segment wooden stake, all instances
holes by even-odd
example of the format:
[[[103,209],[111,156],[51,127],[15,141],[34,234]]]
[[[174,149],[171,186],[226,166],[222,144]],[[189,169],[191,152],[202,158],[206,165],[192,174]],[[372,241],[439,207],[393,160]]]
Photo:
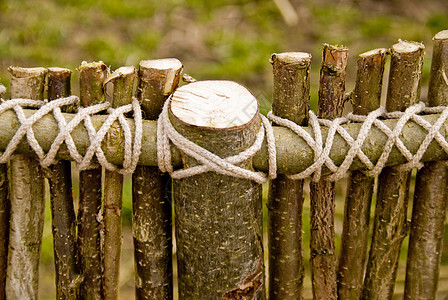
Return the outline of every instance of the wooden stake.
[[[80,191],[78,221],[78,241],[80,264],[84,279],[81,288],[81,297],[84,299],[103,299],[102,276],[102,262],[100,244],[101,204],[102,193],[101,180],[102,171],[100,166],[96,168],[87,170],[80,172]],[[106,66],[104,63],[100,62],[87,63],[83,62],[79,68],[80,76],[80,94],[81,106],[85,107],[104,102],[105,100],[103,88]]]
[[[120,173],[106,170],[105,174],[103,219],[104,223],[104,299],[118,299],[120,262],[122,238],[122,222],[121,218],[122,200],[123,177]],[[136,71],[135,67],[120,67],[105,81],[113,83],[113,88],[112,107],[114,108],[131,103],[134,85],[133,84],[136,77]],[[113,130],[108,133],[105,141],[106,145],[105,147],[112,148],[124,149],[124,143],[120,143],[121,139],[117,139],[114,134],[121,131]],[[117,122],[113,126],[119,126]]]
[[[37,299],[38,295],[39,264],[44,218],[44,208],[45,204],[44,193],[44,177],[38,161],[33,156],[14,155],[10,162],[11,188],[11,208],[7,272],[6,287],[6,298],[11,300],[18,299]],[[45,86],[45,77],[47,70],[43,68],[26,68],[10,67],[9,71],[11,75],[10,92],[12,98],[24,98],[42,100]]]
[[[56,293],[57,299],[76,299],[79,295],[79,287],[82,280],[77,258],[76,235],[76,218],[73,204],[73,200],[71,174],[71,165],[70,161],[62,160],[51,166],[46,170],[45,174],[49,181],[52,218],[52,226],[54,245],[55,268],[56,282]],[[71,95],[70,86],[71,70],[59,68],[50,68],[48,75],[48,99],[52,100]]]
[[[361,295],[367,256],[368,235],[369,229],[371,200],[374,186],[374,178],[368,177],[361,171],[354,171],[351,175],[348,183],[345,206],[343,232],[341,238],[342,242],[337,276],[338,286],[338,297],[341,299],[359,299]],[[387,51],[386,49],[376,49],[359,55],[358,60],[358,68],[357,75],[353,97],[353,113],[360,114],[366,115],[380,106],[383,74]]]
[[[0,164],[0,245],[5,245],[2,247],[0,247],[0,299],[6,299],[6,293],[5,288],[6,280],[7,258],[7,252],[9,240],[9,229],[10,213],[9,186],[7,170],[8,170],[8,164]],[[6,88],[0,84],[0,97],[2,97],[4,92],[6,92]]]
[[[439,271],[442,249],[448,193],[448,163],[444,161],[427,163],[417,174],[409,246],[407,263],[404,299],[436,299]],[[443,31],[434,36],[434,46],[428,97],[428,104],[431,106],[448,105],[448,82],[446,73],[448,73],[448,31]]]
[[[313,291],[314,299],[337,299],[336,270],[336,263],[334,239],[334,224],[335,194],[334,183],[321,178],[319,182],[314,182],[310,183],[311,197],[311,268]],[[344,100],[346,68],[348,57],[348,48],[331,46],[324,44],[322,64],[320,75],[320,80],[318,110],[318,116],[322,118],[333,119],[342,115]]]
[[[176,240],[179,277],[179,299],[259,299],[263,298],[263,269],[261,185],[249,180],[221,175],[214,172],[202,174],[174,181],[173,190],[176,218]],[[223,158],[235,155],[252,145],[260,126],[257,100],[245,88],[233,82],[225,81],[199,81],[177,89],[172,98],[170,108],[170,119],[177,131],[191,141]],[[197,161],[184,154],[183,161],[185,167],[197,165]],[[240,163],[243,168],[251,168],[251,160]]]
[[[136,298],[141,299],[171,299],[173,295],[172,244],[171,209],[171,202],[168,195],[171,191],[171,182],[169,176],[161,174],[158,167],[144,166],[138,166],[133,174],[133,229],[136,275]],[[137,95],[142,107],[142,111],[147,119],[156,119],[161,112],[164,102],[178,85],[182,68],[181,62],[176,59],[162,59],[141,61],[139,71],[139,83]]]
[[[304,270],[302,254],[302,227],[303,191],[303,180],[293,180],[280,173],[277,178],[271,181],[269,190],[268,209],[269,277],[269,299],[301,299],[303,284]],[[273,54],[271,59],[274,75],[274,98],[272,107],[273,113],[277,116],[288,119],[300,125],[306,124],[308,118],[309,102],[310,80],[309,76],[311,60],[311,55],[307,53],[296,52],[290,53]]]
[[[408,231],[407,214],[407,208],[410,177],[411,172],[400,171],[395,167],[383,169],[378,179],[378,193],[376,206],[372,241],[362,295],[362,299],[390,299],[393,293],[400,250],[402,242]],[[418,102],[420,97],[420,83],[424,51],[424,46],[419,43],[400,41],[391,48],[391,63],[386,107],[387,111],[403,111],[408,107]]]

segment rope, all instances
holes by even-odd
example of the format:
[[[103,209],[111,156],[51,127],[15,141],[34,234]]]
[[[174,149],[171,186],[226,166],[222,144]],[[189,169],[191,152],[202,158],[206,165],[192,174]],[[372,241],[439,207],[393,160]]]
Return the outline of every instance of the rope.
[[[100,165],[110,171],[114,171],[124,174],[131,174],[134,170],[138,162],[141,151],[142,127],[142,118],[140,106],[136,98],[134,98],[132,104],[122,106],[116,109],[111,109],[109,103],[104,103],[83,108],[79,108],[77,114],[67,123],[61,111],[61,107],[79,103],[79,99],[76,95],[51,101],[45,101],[25,99],[13,99],[6,101],[2,100],[0,107],[0,115],[7,110],[14,110],[17,116],[20,125],[13,137],[9,142],[3,154],[0,155],[0,163],[4,163],[8,162],[19,144],[23,137],[26,137],[28,143],[36,154],[39,160],[41,165],[45,168],[57,162],[56,157],[58,151],[61,145],[65,143],[72,159],[78,163],[80,170],[86,170],[98,165],[92,161],[95,155]],[[124,134],[124,152],[123,167],[120,168],[108,162],[101,148],[102,142],[106,136],[111,126],[117,119]],[[58,124],[59,131],[48,152],[46,154],[34,136],[33,125],[44,116],[52,112]],[[90,144],[84,156],[79,153],[71,135],[72,132],[82,121],[88,133]],[[98,113],[107,110],[110,112],[100,129],[96,131],[91,120],[91,115]],[[134,140],[132,142],[132,134],[124,114],[133,111],[134,114],[135,130]],[[27,118],[26,117],[22,107],[38,108],[34,114]]]
[[[332,174],[325,176],[326,180],[336,181],[348,175],[350,167],[356,157],[367,167],[365,173],[371,177],[377,176],[386,165],[389,156],[394,146],[398,149],[408,162],[397,167],[401,171],[408,171],[414,168],[421,168],[424,164],[420,162],[430,143],[434,140],[448,153],[448,143],[440,133],[441,128],[448,117],[448,107],[436,107],[426,108],[423,102],[410,107],[403,112],[395,112],[389,113],[382,107],[370,113],[366,116],[349,114],[345,117],[332,120],[318,119],[314,113],[310,110],[310,123],[314,137],[298,125],[288,120],[276,116],[269,112],[268,117],[272,122],[290,129],[306,141],[314,153],[314,163],[302,172],[287,176],[293,179],[303,179],[312,175],[312,181],[319,181],[322,176],[321,171],[324,166],[330,170]],[[401,140],[400,136],[404,126],[410,119],[429,132],[415,154],[410,153]],[[373,125],[381,130],[388,138],[379,159],[375,165],[361,149]],[[349,151],[340,166],[336,166],[329,155],[337,132],[350,147]],[[364,122],[355,140],[341,125],[350,122]],[[421,113],[441,113],[435,124],[431,124],[420,116]],[[399,118],[395,126],[392,130],[382,122],[381,118]],[[325,143],[322,142],[321,125],[328,127],[328,131]]]
[[[367,176],[376,177],[386,165],[389,155],[395,146],[408,162],[398,167],[402,172],[423,166],[421,160],[431,142],[436,141],[448,154],[448,143],[439,131],[448,118],[448,107],[436,107],[426,108],[423,102],[410,107],[403,112],[388,113],[382,107],[365,116],[350,114],[345,117],[331,120],[319,119],[311,110],[309,124],[313,133],[308,133],[304,128],[290,121],[268,113],[267,118],[261,115],[261,125],[254,142],[251,146],[237,155],[222,158],[187,139],[175,130],[168,117],[168,102],[167,100],[159,117],[157,132],[157,159],[161,171],[170,173],[175,180],[211,171],[230,176],[252,180],[258,183],[263,183],[276,177],[277,172],[275,139],[272,128],[271,122],[290,129],[307,143],[314,153],[314,163],[302,172],[288,176],[293,179],[303,179],[311,176],[314,182],[322,178],[322,169],[325,167],[333,173],[325,176],[326,180],[335,181],[347,176],[350,166],[357,157],[365,166]],[[132,103],[112,110],[109,104],[105,103],[80,109],[68,123],[61,112],[61,107],[80,103],[77,95],[51,101],[23,99],[1,100],[0,115],[7,110],[13,110],[16,114],[20,125],[4,151],[0,156],[0,163],[5,163],[10,160],[21,140],[25,138],[37,156],[41,164],[45,168],[55,163],[58,150],[64,142],[72,159],[78,163],[80,171],[100,165],[110,171],[114,171],[124,174],[131,174],[135,169],[141,153],[142,139],[142,114],[138,101],[134,97]],[[124,135],[123,164],[121,168],[109,162],[100,147],[115,120],[119,123]],[[34,135],[33,126],[38,120],[51,112],[57,122],[59,131],[48,152],[44,152]],[[429,132],[414,155],[407,149],[400,138],[404,125],[411,120]],[[361,149],[372,128],[376,127],[388,137],[378,161],[374,164]],[[267,142],[269,162],[269,174],[257,172],[239,167],[238,164],[248,160],[259,151],[265,138]],[[201,165],[174,171],[171,161],[170,143],[174,144],[179,150],[197,160]],[[336,134],[340,135],[350,148],[342,163],[338,167],[329,156]],[[84,156],[79,153],[71,135],[72,131],[83,122],[88,134],[90,143]],[[107,110],[109,114],[99,130],[95,130],[91,119],[91,115]],[[351,122],[363,122],[356,138],[352,138],[342,125]],[[125,114],[132,111],[134,115],[135,133],[133,138]],[[431,124],[419,115],[423,113],[440,113],[435,123]],[[383,118],[398,118],[397,122],[392,129],[383,123]],[[38,108],[28,119],[24,112],[23,107]],[[325,140],[322,135],[322,126],[328,127],[328,131]]]

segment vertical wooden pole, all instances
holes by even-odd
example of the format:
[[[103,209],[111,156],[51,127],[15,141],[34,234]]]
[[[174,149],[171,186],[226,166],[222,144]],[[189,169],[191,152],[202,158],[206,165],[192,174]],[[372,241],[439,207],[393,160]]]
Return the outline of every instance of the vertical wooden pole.
[[[133,212],[133,231],[136,275],[136,299],[171,299],[173,295],[172,246],[171,202],[166,193],[171,191],[171,182],[168,176],[163,176],[157,167],[145,166],[137,166],[132,178]],[[145,119],[157,119],[162,109],[164,102],[178,85],[182,68],[181,62],[176,59],[162,59],[158,60],[149,60],[141,61],[139,67],[139,81],[137,96],[141,104]]]
[[[362,295],[362,299],[390,299],[393,293],[400,250],[402,242],[408,231],[407,214],[407,208],[410,177],[411,172],[401,171],[395,167],[385,167],[378,178],[378,193],[376,206],[372,241]],[[387,111],[403,111],[408,107],[418,102],[420,97],[420,83],[424,51],[424,46],[419,43],[400,41],[391,48],[391,62],[386,107]]]
[[[302,227],[303,191],[303,180],[296,180],[290,179],[284,175],[280,174],[270,184],[268,203],[268,220],[269,264],[269,299],[301,299],[303,284],[304,270],[302,254]],[[311,55],[307,53],[296,52],[292,53],[273,54],[271,60],[274,76],[274,98],[272,107],[273,113],[277,116],[288,119],[300,125],[306,124],[308,118],[309,102],[310,80],[309,76],[311,60]]]
[[[76,218],[73,203],[72,185],[71,176],[71,165],[70,161],[60,161],[46,169],[46,175],[49,181],[52,218],[52,228],[54,243],[56,294],[57,299],[76,299],[79,295],[79,287],[81,279],[79,267],[77,259],[76,234]],[[57,68],[50,68],[48,74],[48,98],[51,100],[71,95],[70,84],[71,71],[67,69]]]
[[[80,264],[84,279],[81,288],[81,297],[84,299],[103,299],[102,276],[102,262],[100,244],[100,231],[101,203],[102,193],[101,180],[102,170],[100,166],[96,168],[87,170],[80,172],[80,193],[78,219],[78,241]],[[105,101],[103,87],[106,65],[101,62],[86,63],[84,61],[79,68],[80,76],[80,100],[83,107],[101,103]]]
[[[6,298],[11,300],[18,299],[37,299],[38,295],[39,262],[43,228],[45,199],[44,198],[44,177],[38,161],[34,157],[16,154],[10,161],[11,183],[11,208],[8,259],[6,286]],[[11,75],[10,92],[12,98],[28,98],[42,100],[44,92],[46,69],[42,68],[26,68],[10,67],[9,71]]]
[[[104,299],[118,299],[120,262],[122,238],[122,222],[121,218],[122,200],[123,177],[120,173],[106,170],[105,174],[103,220],[104,222]],[[120,106],[132,103],[132,97],[134,86],[133,84],[136,77],[136,71],[135,67],[121,67],[114,72],[106,81],[113,83],[112,107],[116,108]],[[107,148],[124,149],[124,144],[116,141],[123,141],[123,139],[117,139],[117,132],[121,135],[121,131],[116,131],[112,130],[107,135],[105,141]],[[119,126],[117,122],[111,126]]]
[[[335,195],[334,182],[327,181],[323,178],[318,182],[312,182],[310,186],[311,193],[311,268],[313,291],[314,299],[337,299],[336,268],[336,263],[334,239],[334,225]],[[348,57],[348,48],[331,46],[324,44],[322,63],[320,74],[320,80],[318,110],[318,116],[322,118],[331,119],[341,116],[343,110],[345,86],[346,68]]]
[[[9,239],[9,232],[10,210],[9,190],[8,173],[7,175],[8,168],[8,164],[0,164],[0,245],[4,245],[0,249],[0,299],[6,299],[6,293],[5,288],[6,280],[7,258],[7,254]],[[2,85],[0,85],[0,98],[7,89]]]
[[[441,258],[443,237],[448,194],[448,166],[447,161],[426,163],[424,167],[417,174],[408,254],[405,287],[405,299],[436,299],[437,288],[439,275],[439,266]],[[428,97],[428,106],[448,105],[448,85],[447,81],[448,65],[448,31],[442,31],[434,37],[434,46]]]
[[[351,174],[348,184],[346,197],[341,249],[337,276],[338,282],[338,297],[341,299],[359,299],[361,295],[367,256],[368,237],[370,218],[370,212],[371,202],[374,186],[374,178],[368,177],[361,171],[355,171]],[[357,76],[352,101],[354,114],[359,114],[366,115],[380,106],[383,74],[387,51],[386,49],[376,49],[359,55],[357,64],[358,64]]]
[[[179,299],[251,299],[263,299],[263,269],[261,185],[250,180],[227,176],[212,172],[208,172],[179,180],[174,180],[173,190],[176,218],[176,238],[179,279]],[[260,126],[257,100],[245,88],[233,82],[225,81],[199,81],[179,88],[173,95],[170,105],[170,119],[177,131],[183,136],[219,156],[224,158],[238,154],[253,144]],[[197,160],[183,154],[183,162],[185,167],[197,166]],[[244,168],[251,168],[251,161],[247,160],[238,165]]]

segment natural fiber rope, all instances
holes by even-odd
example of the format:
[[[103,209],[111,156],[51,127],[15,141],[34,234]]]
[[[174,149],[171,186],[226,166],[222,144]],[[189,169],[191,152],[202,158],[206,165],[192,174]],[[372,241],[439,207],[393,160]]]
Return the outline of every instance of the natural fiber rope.
[[[448,117],[448,107],[436,107],[428,108],[422,103],[410,107],[404,112],[386,113],[385,108],[380,108],[365,116],[350,114],[346,117],[333,120],[318,119],[311,110],[309,123],[313,133],[309,134],[304,128],[288,120],[280,118],[269,112],[268,119],[261,115],[262,124],[253,145],[239,154],[225,158],[221,158],[185,138],[175,130],[168,117],[168,100],[159,117],[157,132],[157,151],[159,167],[162,171],[170,173],[173,178],[178,179],[211,171],[225,175],[248,179],[261,183],[276,177],[276,151],[274,134],[269,120],[277,124],[288,128],[304,139],[314,152],[314,163],[305,170],[297,174],[288,176],[293,179],[303,179],[311,176],[315,182],[322,177],[322,168],[325,167],[331,171],[330,175],[324,176],[328,180],[335,181],[347,175],[354,159],[358,158],[366,167],[366,174],[373,177],[378,175],[385,166],[392,149],[396,147],[408,162],[397,167],[404,171],[422,167],[421,160],[430,143],[434,140],[448,153],[448,143],[439,131]],[[133,172],[138,162],[141,151],[142,133],[142,116],[138,101],[134,98],[132,103],[115,109],[109,108],[110,104],[104,103],[80,109],[68,123],[61,112],[61,107],[78,103],[78,97],[71,96],[51,101],[46,101],[23,99],[1,100],[0,114],[7,110],[12,110],[16,113],[20,126],[0,157],[0,163],[7,163],[24,136],[39,159],[42,166],[47,167],[56,162],[56,155],[61,145],[65,143],[72,159],[78,163],[81,170],[89,169],[97,165],[94,161],[94,156],[99,164],[108,170],[128,174]],[[108,162],[102,150],[101,145],[111,126],[117,119],[124,133],[124,156],[122,169]],[[58,134],[46,154],[35,138],[32,126],[47,113],[53,113],[59,128]],[[374,164],[361,149],[373,125],[382,131],[388,138],[378,161]],[[429,132],[414,155],[409,151],[400,139],[403,128],[410,119]],[[260,149],[266,136],[269,156],[269,174],[247,170],[236,165],[254,156]],[[194,167],[174,171],[171,162],[170,142],[186,154],[194,158],[202,164]],[[336,133],[340,135],[350,147],[349,151],[340,166],[336,165],[329,156]],[[84,156],[79,153],[70,134],[82,121],[88,133],[90,144]],[[98,131],[92,126],[91,115],[107,110],[109,114]],[[363,122],[357,137],[353,138],[341,125],[350,122]],[[134,113],[135,132],[134,139],[124,115],[130,111]],[[421,117],[419,113],[440,113],[439,117],[433,125]],[[399,118],[392,130],[379,118]],[[39,108],[27,119],[22,107]],[[325,141],[323,141],[321,126],[329,127]]]
[[[51,101],[45,101],[25,99],[13,99],[6,101],[2,100],[0,107],[0,114],[7,110],[14,110],[17,116],[20,126],[8,144],[4,152],[0,157],[0,163],[5,163],[9,161],[18,145],[24,136],[26,136],[28,143],[36,154],[40,161],[41,165],[45,168],[56,162],[55,157],[61,145],[65,142],[69,151],[70,156],[78,163],[80,170],[85,170],[97,166],[92,160],[95,155],[100,165],[108,170],[118,172],[122,174],[131,174],[137,165],[141,150],[142,128],[142,118],[140,106],[136,98],[134,98],[132,104],[122,106],[116,109],[110,109],[110,103],[104,103],[83,108],[79,108],[77,113],[72,120],[67,123],[61,111],[61,106],[71,105],[79,103],[79,99],[76,95]],[[123,167],[120,168],[108,162],[101,148],[102,142],[106,136],[112,124],[117,119],[124,133],[124,154]],[[32,127],[37,121],[50,112],[52,112],[58,124],[59,132],[52,144],[49,151],[46,154],[34,136],[34,132]],[[84,156],[79,153],[71,136],[71,132],[83,121],[89,137],[90,143]],[[100,129],[96,131],[91,120],[91,115],[98,113],[107,110],[110,112]],[[134,140],[132,142],[132,134],[124,114],[132,111],[134,112],[135,130]],[[35,113],[28,118],[24,115],[23,107],[39,108]]]

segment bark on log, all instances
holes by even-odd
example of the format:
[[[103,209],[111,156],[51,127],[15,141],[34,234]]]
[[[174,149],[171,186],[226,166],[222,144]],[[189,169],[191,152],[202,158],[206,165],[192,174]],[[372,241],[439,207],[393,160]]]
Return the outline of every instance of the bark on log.
[[[104,226],[104,245],[103,249],[104,265],[104,299],[118,299],[120,262],[122,239],[122,222],[121,217],[122,201],[123,175],[117,172],[105,170],[103,218]],[[132,103],[132,98],[136,73],[135,67],[120,67],[105,81],[113,83],[113,93],[111,106],[114,108],[124,105]],[[120,140],[113,134],[119,131],[112,131],[106,137],[106,148],[113,148],[124,149],[124,144],[119,142]],[[112,126],[119,126],[117,122]]]
[[[383,169],[378,179],[378,191],[371,248],[362,295],[362,299],[392,299],[401,244],[408,231],[407,214],[407,208],[410,178],[411,172],[400,171],[396,168],[392,167]],[[408,107],[418,102],[420,97],[420,84],[424,51],[424,46],[419,43],[400,41],[391,48],[391,63],[386,107],[387,111],[403,111]]]
[[[171,215],[172,207],[169,195],[171,191],[171,180],[168,175],[162,175],[157,166],[138,166],[133,174],[133,235],[134,239],[136,295],[137,299],[171,299],[173,295],[172,244],[172,226]],[[176,59],[161,59],[159,60],[149,60],[141,61],[139,67],[139,83],[137,93],[145,118],[153,120],[157,119],[168,96],[177,88],[182,70],[182,63]]]
[[[262,203],[261,194],[261,186],[252,181],[221,175],[214,172],[202,174],[174,181],[173,194],[175,200],[177,253],[179,276],[179,299],[264,299],[263,290]],[[173,96],[170,107],[170,119],[176,129],[185,137],[221,157],[232,156],[248,148],[254,141],[260,126],[257,101],[246,89],[235,83],[226,81],[204,81],[190,84],[177,89]],[[197,165],[197,161],[183,154],[183,163],[185,167]],[[249,169],[252,163],[248,160],[239,165]]]
[[[365,270],[367,254],[368,238],[367,232],[369,232],[370,212],[371,202],[374,185],[374,178],[368,177],[361,171],[353,171],[349,179],[346,196],[342,239],[337,277],[338,283],[338,297],[341,299],[359,299],[361,295]],[[357,75],[354,92],[352,96],[353,112],[356,114],[361,114],[366,115],[380,106],[383,74],[387,51],[386,49],[376,49],[359,55]]]
[[[44,218],[44,209],[45,205],[44,192],[44,176],[37,160],[32,156],[14,155],[10,162],[11,188],[11,208],[9,242],[6,287],[6,298],[11,300],[18,299],[37,299],[38,295],[39,264]],[[42,100],[45,86],[45,77],[47,70],[43,68],[25,68],[11,67],[9,71],[11,75],[10,87],[11,97],[16,98],[28,98]]]
[[[304,140],[287,128],[274,126],[273,130],[276,141],[278,174],[291,174],[303,171],[315,162],[313,151]],[[139,161],[139,165],[146,166],[157,166],[156,132],[157,122],[148,120],[143,120],[142,152]],[[57,123],[52,114],[48,114],[33,125],[35,136],[44,151],[49,151],[51,145],[59,131]],[[387,142],[387,136],[380,130],[375,127],[371,130],[362,147],[365,154],[373,163],[377,162],[382,152],[382,146]],[[427,131],[413,121],[409,121],[404,127],[400,138],[404,144],[411,152],[415,153],[427,135]],[[4,151],[20,125],[14,112],[9,110],[0,114],[0,151]],[[350,148],[340,135],[336,134],[332,149],[329,154],[330,158],[338,165],[342,163]],[[73,129],[72,136],[81,155],[85,154],[90,143],[87,131],[82,124]],[[438,144],[433,140],[422,158],[422,162],[446,160],[448,156]],[[268,150],[265,141],[260,149],[252,159],[254,169],[264,172],[268,172]],[[123,163],[123,149],[107,149],[104,143],[102,148],[109,162],[119,165]],[[391,166],[402,164],[407,162],[406,158],[394,147],[391,152],[386,165]],[[341,126],[355,139],[361,127],[360,123],[349,123]],[[27,143],[26,139],[22,139],[17,148],[16,153],[29,155],[33,152]],[[171,149],[173,166],[180,167],[182,162],[179,150],[172,145]],[[93,126],[98,131],[108,116],[96,115],[92,117]],[[62,145],[57,155],[58,159],[72,160],[65,145]],[[429,114],[421,117],[432,124],[439,118],[440,114]],[[362,170],[366,167],[355,159],[349,170]],[[448,140],[448,120],[440,130],[441,135]],[[397,119],[384,120],[385,125],[393,129],[397,123]],[[119,131],[115,134],[122,144],[124,139],[120,133],[122,129],[114,127],[110,130]],[[325,142],[328,131],[328,127],[322,126],[322,137]],[[128,124],[133,135],[135,128],[133,119],[128,119]],[[62,113],[68,123],[75,115],[68,113]],[[23,109],[26,117],[30,116],[36,111],[31,109]],[[313,130],[308,127],[303,127],[309,134],[313,135]],[[324,167],[323,174],[328,174],[328,170]]]
[[[436,299],[443,239],[448,193],[448,163],[444,161],[427,163],[417,174],[409,245],[407,263],[404,299]],[[443,31],[434,36],[434,46],[428,97],[429,106],[448,105],[448,88],[446,77],[448,62],[448,31]]]
[[[6,299],[5,285],[6,283],[7,256],[8,245],[9,241],[9,233],[10,211],[9,189],[8,172],[8,164],[0,164],[0,245],[4,245],[0,249],[0,299]],[[0,84],[0,97],[2,97],[4,92],[6,92],[6,88]]]
[[[267,206],[268,210],[269,286],[269,299],[302,299],[302,294],[304,271],[302,252],[302,227],[303,191],[303,180],[296,180],[290,179],[284,175],[279,174],[277,178],[270,182],[269,195]],[[308,118],[309,102],[310,80],[309,76],[311,60],[311,54],[298,52],[296,53],[289,53],[273,54],[271,59],[274,75],[274,98],[272,107],[273,113],[277,116],[288,119],[300,125],[306,124]]]
[[[82,279],[77,258],[76,235],[76,219],[73,202],[71,171],[71,165],[70,161],[62,160],[51,166],[44,172],[49,181],[52,218],[52,228],[54,244],[55,271],[56,287],[56,295],[57,299],[76,299],[79,295],[79,287]],[[71,71],[67,69],[55,68],[48,69],[48,98],[51,100],[71,95],[70,84]]]
[[[334,239],[334,224],[335,194],[334,183],[321,178],[319,182],[314,182],[310,183],[311,212],[310,216],[311,220],[311,237],[310,244],[311,252],[310,257],[313,292],[314,299],[327,299],[325,300],[337,299],[336,262]],[[344,100],[346,69],[348,57],[348,49],[341,47],[336,47],[325,44],[323,51],[322,64],[320,74],[320,80],[318,110],[318,116],[322,118],[333,119],[342,115],[344,104]]]
[[[100,166],[96,168],[87,170],[80,172],[80,191],[78,221],[78,241],[80,264],[84,278],[81,287],[81,298],[90,300],[103,298],[102,273],[103,269],[100,245],[101,216],[101,207],[102,189],[101,182],[102,170]],[[81,106],[85,107],[104,102],[105,98],[103,88],[106,66],[102,62],[84,63],[79,67],[80,77],[80,96]],[[121,149],[116,150],[121,152]]]

